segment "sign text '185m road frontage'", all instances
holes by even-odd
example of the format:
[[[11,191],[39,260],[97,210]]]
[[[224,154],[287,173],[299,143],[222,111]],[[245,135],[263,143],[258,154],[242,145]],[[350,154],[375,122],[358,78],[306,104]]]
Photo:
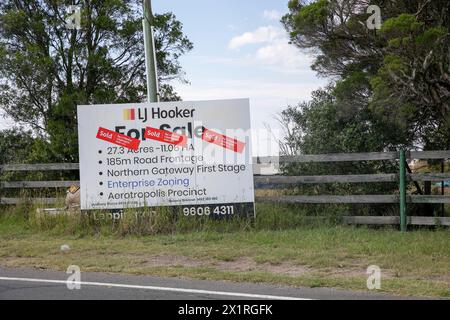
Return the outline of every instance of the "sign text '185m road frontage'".
[[[230,100],[100,105],[78,106],[78,122],[80,165],[81,209],[114,209],[164,206],[181,207],[184,215],[227,216],[239,215],[254,216],[254,195],[250,127],[249,99],[235,99]]]

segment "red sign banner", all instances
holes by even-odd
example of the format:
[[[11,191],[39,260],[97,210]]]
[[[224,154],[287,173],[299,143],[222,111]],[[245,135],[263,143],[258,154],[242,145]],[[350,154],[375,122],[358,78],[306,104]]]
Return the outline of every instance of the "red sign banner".
[[[105,128],[100,127],[98,130],[96,138],[115,144],[132,150],[138,150],[140,144],[140,140],[115,132]]]
[[[224,135],[205,128],[204,129],[202,139],[207,142],[215,144],[227,149],[231,150],[235,152],[242,153],[244,149],[245,145],[245,143],[234,138],[231,138]]]
[[[145,138],[171,144],[176,145],[183,147],[186,147],[188,138],[186,135],[182,135],[172,132],[155,128],[150,127],[146,127],[145,132]]]

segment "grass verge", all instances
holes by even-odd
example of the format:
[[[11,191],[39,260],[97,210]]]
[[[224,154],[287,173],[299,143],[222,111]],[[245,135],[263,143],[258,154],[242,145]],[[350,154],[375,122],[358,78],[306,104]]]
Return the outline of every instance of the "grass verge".
[[[76,264],[84,271],[94,271],[238,281],[262,282],[298,286],[321,287],[325,286],[347,289],[366,290],[367,270],[368,265],[378,265],[382,271],[381,292],[402,295],[450,297],[450,232],[446,229],[425,229],[402,233],[394,229],[377,229],[345,227],[334,224],[332,219],[326,223],[312,220],[286,207],[259,206],[257,219],[251,223],[247,221],[216,221],[197,219],[176,219],[165,211],[146,216],[140,220],[132,219],[119,222],[101,221],[77,214],[52,217],[35,215],[29,208],[19,207],[0,216],[0,265],[14,267],[35,267],[65,270],[69,265]],[[69,244],[71,251],[60,252],[61,244]]]

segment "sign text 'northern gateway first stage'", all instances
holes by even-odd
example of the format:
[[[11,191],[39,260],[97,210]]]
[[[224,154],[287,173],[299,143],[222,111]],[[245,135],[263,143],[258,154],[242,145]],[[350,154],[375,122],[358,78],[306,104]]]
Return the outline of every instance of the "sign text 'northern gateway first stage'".
[[[119,209],[132,207],[181,206],[184,215],[197,215],[228,216],[242,214],[249,216],[254,215],[254,197],[249,108],[248,99],[229,100],[103,105],[78,106],[78,119],[80,163],[81,208],[85,210],[90,209]]]

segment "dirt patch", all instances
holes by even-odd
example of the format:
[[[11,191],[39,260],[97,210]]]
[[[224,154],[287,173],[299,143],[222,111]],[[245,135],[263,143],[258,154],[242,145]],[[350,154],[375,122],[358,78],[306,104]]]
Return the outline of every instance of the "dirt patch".
[[[311,268],[305,266],[289,264],[287,263],[280,264],[276,264],[276,265],[268,263],[265,263],[258,266],[265,271],[276,274],[280,274],[292,276],[298,276],[313,272]]]
[[[450,275],[433,275],[435,276],[431,276],[425,277],[426,280],[437,281],[446,282],[450,284]]]
[[[321,270],[321,271],[326,273],[326,274],[331,276],[351,278],[353,277],[356,278],[366,278],[370,275],[366,273],[366,269],[364,268],[358,268],[353,267],[349,268],[336,268]],[[381,275],[382,279],[388,279],[395,278],[394,272],[393,272],[389,270],[382,269],[381,271]]]
[[[232,261],[218,261],[213,263],[214,267],[221,270],[230,271],[238,271],[242,272],[255,271],[266,272],[285,275],[296,276],[311,272],[310,268],[304,266],[287,263],[275,264],[267,263],[258,264],[252,259],[243,257]]]
[[[142,261],[142,265],[154,267],[165,266],[203,267],[211,267],[222,271],[245,272],[266,272],[280,275],[297,276],[301,276],[315,272],[323,273],[330,276],[345,277],[368,278],[365,268],[357,266],[348,266],[340,268],[334,268],[316,269],[306,266],[286,262],[286,263],[273,264],[268,262],[262,263],[256,263],[253,259],[246,257],[241,257],[231,261],[221,261],[206,259],[197,259],[184,256],[170,255],[156,255]],[[382,269],[382,278],[386,279],[395,278],[394,271]]]
[[[195,267],[211,267],[223,271],[246,272],[257,271],[283,275],[296,276],[302,275],[314,271],[306,266],[296,265],[291,263],[273,264],[267,262],[265,263],[256,263],[252,258],[243,257],[230,261],[220,261],[209,259],[197,259],[184,256],[172,255],[156,255],[142,260],[141,259],[140,266],[160,267],[162,266],[167,267],[172,266]]]
[[[172,255],[156,255],[142,261],[142,265],[154,267],[167,266],[174,266],[195,267],[201,267],[206,265],[205,261],[184,256]]]

